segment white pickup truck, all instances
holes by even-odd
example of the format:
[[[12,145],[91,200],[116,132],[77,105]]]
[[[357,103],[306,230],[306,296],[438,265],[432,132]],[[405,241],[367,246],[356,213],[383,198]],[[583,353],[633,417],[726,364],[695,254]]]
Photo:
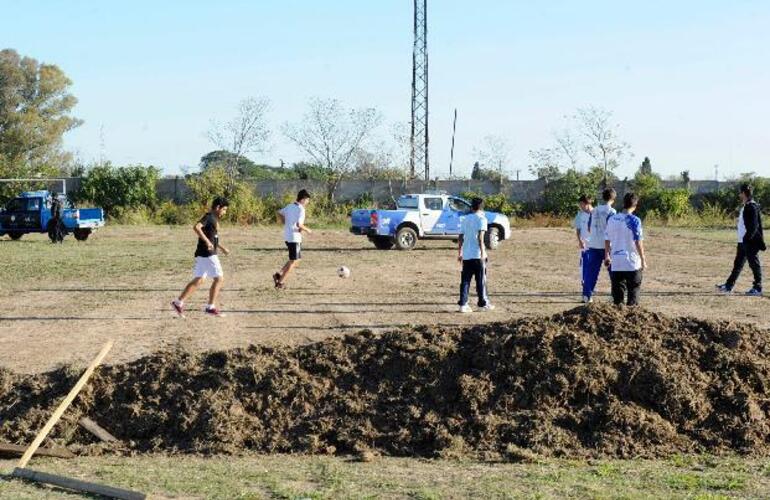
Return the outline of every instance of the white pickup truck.
[[[378,249],[388,250],[394,246],[401,250],[412,250],[419,239],[443,239],[456,240],[460,233],[462,220],[470,211],[470,203],[461,198],[444,194],[408,194],[400,197],[397,201],[397,209],[391,210],[355,209],[351,215],[351,233],[359,235],[366,235]],[[486,246],[490,249],[496,249],[500,241],[511,238],[511,229],[509,220],[504,214],[485,211],[488,224],[486,236]]]

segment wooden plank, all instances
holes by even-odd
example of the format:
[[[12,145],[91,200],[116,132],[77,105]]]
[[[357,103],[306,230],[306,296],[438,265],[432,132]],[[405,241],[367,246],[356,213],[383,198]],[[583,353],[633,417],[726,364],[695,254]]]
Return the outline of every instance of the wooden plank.
[[[98,438],[104,442],[114,442],[119,440],[102,427],[88,417],[82,417],[78,422],[78,424]]]
[[[148,497],[143,493],[125,489],[108,486],[95,483],[91,483],[75,479],[23,468],[15,468],[11,475],[14,477],[36,482],[48,484],[71,490],[94,494],[121,500],[144,500]]]
[[[22,469],[25,468],[29,461],[43,441],[47,436],[66,410],[74,400],[90,378],[96,368],[102,361],[114,344],[111,339],[104,346],[87,368],[81,377],[57,408],[33,441],[18,463],[18,468]]]
[[[55,447],[49,448],[41,447],[36,450],[35,455],[38,456],[45,456],[50,457],[70,459],[76,456],[66,448],[62,447]],[[28,447],[5,443],[0,443],[0,455],[5,454],[5,455],[22,456],[27,448]]]

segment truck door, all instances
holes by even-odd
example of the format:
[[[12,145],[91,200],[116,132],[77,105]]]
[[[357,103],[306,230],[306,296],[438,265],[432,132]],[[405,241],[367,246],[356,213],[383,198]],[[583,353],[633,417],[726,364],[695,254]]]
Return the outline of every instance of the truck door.
[[[427,196],[422,199],[423,202],[420,211],[420,221],[421,227],[426,234],[443,234],[444,231],[442,227],[437,226],[438,223],[444,208],[444,199],[439,196]]]
[[[470,204],[464,200],[459,198],[449,198],[447,209],[442,217],[446,219],[446,234],[451,235],[459,235],[461,231],[463,218],[470,212]]]
[[[2,219],[1,224],[5,230],[11,229],[27,231],[38,231],[40,228],[40,219],[42,198],[16,198],[8,203],[6,210],[2,215]]]

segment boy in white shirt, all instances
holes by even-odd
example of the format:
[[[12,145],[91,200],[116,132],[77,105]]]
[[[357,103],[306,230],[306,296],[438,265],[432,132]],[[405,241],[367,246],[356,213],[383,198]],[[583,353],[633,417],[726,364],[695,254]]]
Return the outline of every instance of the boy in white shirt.
[[[481,310],[490,311],[495,308],[489,301],[487,293],[486,275],[487,255],[484,243],[484,236],[487,229],[488,223],[483,210],[483,200],[475,197],[471,202],[471,212],[465,216],[462,222],[462,230],[459,236],[458,259],[462,264],[459,309],[459,313],[469,313],[473,311],[468,304],[471,279],[475,279],[478,298],[478,305]]]
[[[632,306],[638,305],[642,279],[642,272],[647,266],[643,242],[643,233],[641,220],[633,214],[637,207],[639,199],[634,193],[627,193],[624,197],[624,208],[623,212],[610,217],[607,223],[605,238],[605,263],[610,269],[612,288],[612,294],[615,305],[622,305],[627,292],[627,305]]]
[[[301,258],[301,253],[302,233],[312,234],[312,232],[308,227],[304,225],[305,219],[305,210],[311,198],[310,194],[307,190],[303,189],[298,192],[296,201],[288,205],[276,213],[278,217],[284,225],[284,237],[290,258],[280,271],[274,274],[273,277],[275,287],[281,289],[285,287],[285,281],[290,272],[298,265]]]
[[[579,265],[581,277],[581,286],[585,285],[587,268],[585,264],[588,241],[590,233],[589,232],[590,216],[593,208],[591,198],[586,195],[582,195],[579,199],[578,205],[579,209],[572,225],[575,230],[578,243],[579,253]]]
[[[616,214],[616,210],[612,207],[616,198],[616,191],[612,188],[605,188],[602,193],[602,198],[605,204],[600,205],[593,209],[589,218],[589,230],[588,247],[583,256],[583,302],[588,303],[592,302],[594,292],[605,256],[605,234],[608,218]]]

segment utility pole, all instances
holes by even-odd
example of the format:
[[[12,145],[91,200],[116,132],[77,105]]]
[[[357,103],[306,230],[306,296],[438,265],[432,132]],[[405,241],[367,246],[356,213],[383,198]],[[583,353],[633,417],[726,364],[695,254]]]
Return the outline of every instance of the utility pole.
[[[426,181],[430,180],[429,158],[428,151],[429,142],[428,121],[428,60],[427,37],[427,0],[414,0],[414,28],[412,82],[411,119],[411,145],[410,172],[412,179],[422,173]]]
[[[457,110],[455,107],[454,114],[451,145],[450,156],[449,172],[450,180],[453,176],[453,164],[455,144],[455,139],[457,120]]]

